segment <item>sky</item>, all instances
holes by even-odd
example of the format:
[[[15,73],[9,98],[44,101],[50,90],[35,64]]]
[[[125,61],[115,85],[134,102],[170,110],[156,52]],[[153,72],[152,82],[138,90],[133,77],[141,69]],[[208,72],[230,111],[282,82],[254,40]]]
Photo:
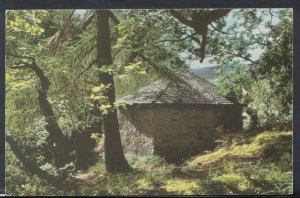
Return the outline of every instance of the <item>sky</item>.
[[[189,65],[191,69],[195,69],[200,68],[209,67],[217,65],[217,63],[209,63],[209,60],[211,59],[205,58],[203,62],[204,63],[200,63],[200,61],[198,60],[188,62],[188,66]],[[253,60],[257,60],[259,57],[263,52],[263,50],[261,49],[257,49],[250,52],[250,53]]]

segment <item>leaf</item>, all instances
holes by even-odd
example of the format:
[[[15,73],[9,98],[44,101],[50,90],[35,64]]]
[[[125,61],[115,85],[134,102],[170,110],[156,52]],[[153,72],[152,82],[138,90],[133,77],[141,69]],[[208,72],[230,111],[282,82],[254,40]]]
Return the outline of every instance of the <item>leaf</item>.
[[[145,70],[142,70],[138,72],[138,73],[143,75],[147,73]]]
[[[124,67],[125,69],[125,71],[130,71],[131,70],[138,69],[140,64],[142,64],[142,61],[138,61],[140,62],[134,63]]]
[[[100,95],[95,96],[93,93],[90,98],[94,100],[104,99],[107,98],[107,97]]]
[[[126,106],[127,104],[123,102],[114,102],[114,106],[117,107],[124,107],[126,110]]]
[[[101,84],[102,85],[98,86],[92,88],[92,92],[96,93],[101,91],[105,89],[107,87],[105,85]]]
[[[108,114],[108,112],[111,108],[112,106],[109,104],[101,104],[101,106],[99,108],[103,115],[104,114]]]

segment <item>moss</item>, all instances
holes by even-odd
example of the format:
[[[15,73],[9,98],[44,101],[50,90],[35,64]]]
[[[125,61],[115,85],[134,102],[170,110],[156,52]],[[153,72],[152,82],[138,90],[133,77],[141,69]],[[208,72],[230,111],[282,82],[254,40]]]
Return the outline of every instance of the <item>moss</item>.
[[[152,190],[152,182],[151,182],[144,178],[142,178],[136,181],[136,182],[140,188],[147,189],[151,188]]]
[[[195,194],[199,189],[200,188],[199,183],[197,180],[190,180],[184,179],[175,178],[168,180],[164,186],[162,187],[165,189],[169,192],[171,192],[188,195],[189,194]]]
[[[80,178],[86,182],[80,188],[80,195],[171,195],[220,194],[274,194],[278,193],[285,194],[292,192],[292,167],[291,150],[278,154],[274,161],[265,160],[267,150],[273,147],[280,147],[279,151],[284,151],[284,147],[288,148],[291,143],[292,132],[275,132],[267,131],[257,135],[248,141],[238,141],[227,148],[223,148],[194,158],[189,161],[187,167],[196,170],[203,168],[203,174],[188,174],[181,170],[179,174],[174,172],[175,165],[168,164],[165,160],[157,156],[147,157],[143,157],[132,155],[125,155],[131,165],[135,168],[135,172],[128,174],[109,174],[105,170],[103,161],[91,168],[87,171],[80,174]],[[202,167],[208,167],[207,169]]]
[[[230,158],[234,159],[238,158],[242,159],[255,158],[259,158],[278,157],[283,152],[291,150],[291,145],[292,132],[282,132],[270,131],[266,131],[255,136],[250,143],[246,143],[240,144],[236,143],[232,145],[227,149],[223,148],[217,150],[211,153],[205,155],[201,155],[196,157],[192,159],[187,162],[187,168],[201,168],[201,166],[208,166],[226,159]],[[274,154],[278,154],[277,156]]]
[[[225,174],[218,176],[214,178],[213,177],[213,182],[217,182],[226,186],[230,189],[232,189],[236,191],[243,192],[247,191],[251,188],[251,184],[242,174],[238,174],[234,173],[232,174]]]

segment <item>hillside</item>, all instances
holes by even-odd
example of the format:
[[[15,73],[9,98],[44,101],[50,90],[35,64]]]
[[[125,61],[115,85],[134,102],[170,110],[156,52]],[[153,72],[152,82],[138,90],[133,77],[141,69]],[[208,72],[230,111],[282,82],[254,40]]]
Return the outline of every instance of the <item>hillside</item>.
[[[191,70],[192,73],[209,81],[212,80],[216,79],[218,76],[217,69],[221,66],[219,65],[214,65],[216,66],[204,67],[200,68],[192,69]],[[225,70],[230,73],[231,69],[227,67]],[[238,66],[242,67],[247,65],[243,63],[242,63]]]
[[[127,155],[128,162],[135,168],[135,172],[130,174],[120,174],[114,175],[106,173],[103,162],[91,168],[86,172],[78,174],[76,177],[82,181],[79,190],[81,195],[178,195],[205,194],[282,194],[292,193],[291,151],[292,132],[264,131],[256,134],[248,135],[243,134],[224,137],[219,147],[215,151],[197,156],[187,161],[182,166],[178,166],[167,163],[162,159],[156,156],[152,157],[140,157],[132,155]]]
[[[217,71],[216,71],[218,67],[219,66],[214,66],[210,67],[206,67],[194,69],[191,69],[192,73],[207,80],[213,80],[217,78]]]

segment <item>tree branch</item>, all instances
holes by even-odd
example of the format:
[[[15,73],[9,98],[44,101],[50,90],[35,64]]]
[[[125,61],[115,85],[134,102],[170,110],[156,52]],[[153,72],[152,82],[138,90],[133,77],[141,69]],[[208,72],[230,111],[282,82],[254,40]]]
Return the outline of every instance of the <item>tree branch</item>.
[[[35,62],[33,62],[30,64],[26,62],[21,61],[17,63],[12,67],[9,68],[14,69],[26,69],[26,68],[30,69],[35,72],[35,73],[39,79],[41,83],[41,87],[40,90],[47,94],[48,88],[49,90],[50,82],[46,76],[45,76],[43,71],[37,66]]]
[[[196,36],[191,36],[191,39],[200,45],[201,43],[198,38],[194,37]]]
[[[116,24],[114,25],[118,25],[120,22],[118,19],[111,10],[109,10],[108,15],[108,17],[112,19],[112,21]]]
[[[53,54],[51,55],[55,55],[60,47],[64,41],[63,39],[66,35],[65,34],[68,27],[69,29],[71,22],[70,24],[73,15],[75,11],[76,10],[72,10],[72,11],[69,16],[64,19],[64,23],[51,39],[50,41],[49,48],[49,52]]]
[[[229,52],[224,52],[227,54],[235,56],[243,59],[252,63],[253,64],[257,63],[256,62],[247,57],[241,55],[241,54]]]
[[[71,190],[72,189],[76,191],[77,189],[77,180],[78,179],[72,178],[71,182],[70,180],[63,180],[62,178],[54,176],[43,170],[33,161],[29,159],[26,157],[26,153],[22,153],[21,149],[17,142],[12,136],[11,134],[6,134],[5,137],[6,142],[8,143],[12,151],[15,155],[21,162],[22,164],[31,174],[36,175],[41,178],[44,179],[50,184],[54,186],[59,189],[67,190]],[[68,178],[63,178],[66,179]]]
[[[179,39],[172,39],[174,40],[167,39],[159,41],[155,43],[154,44],[154,45],[164,42],[173,42],[182,41],[192,37],[198,33],[194,33],[190,35],[187,35],[186,37]]]
[[[209,24],[221,18],[222,17],[226,16],[231,10],[232,9],[216,9],[211,11],[210,11],[207,13],[203,15],[203,20],[205,20],[207,24]]]
[[[94,13],[92,14],[91,14],[83,24],[81,28],[83,32],[84,31],[85,31],[88,25],[92,22],[95,17]],[[115,16],[111,10],[109,10],[108,13],[109,18],[111,18],[113,22],[114,22],[117,26],[120,22],[116,16]]]
[[[92,22],[94,18],[94,14],[91,14],[83,24],[81,28],[82,31],[85,31],[88,25]]]
[[[228,35],[227,33],[220,30],[215,27],[214,26],[211,22],[210,26],[216,31],[223,34]]]
[[[24,62],[19,62],[13,67],[10,68],[13,69],[30,69],[35,72],[40,81],[40,87],[37,88],[38,94],[38,98],[39,106],[45,119],[46,123],[47,123],[45,127],[48,132],[50,136],[54,141],[56,145],[54,153],[55,153],[54,159],[57,166],[64,166],[68,159],[67,157],[70,147],[70,145],[68,139],[64,136],[63,132],[58,123],[54,114],[54,112],[50,103],[48,100],[47,95],[50,86],[50,82],[46,76],[44,74],[43,70],[38,67],[36,63],[32,62],[31,64]]]
[[[169,13],[179,21],[184,24],[188,26],[192,27],[193,25],[192,21],[189,20],[185,17],[180,14],[181,13],[175,10],[169,10]]]
[[[180,83],[180,82],[183,83],[185,82],[180,78],[173,72],[169,69],[165,67],[161,67],[151,60],[143,55],[144,54],[137,53],[138,56],[143,60],[147,62],[151,65],[152,65],[154,69],[157,73],[162,74],[163,77],[167,77],[170,80]]]
[[[92,67],[96,62],[96,60],[92,61],[87,67],[87,68],[84,69],[77,74],[77,76],[73,79],[71,83],[69,83],[66,85],[60,88],[61,91],[63,89],[70,85],[75,81],[82,75],[87,71],[92,68]]]
[[[35,62],[35,59],[32,57],[23,55],[13,54],[9,52],[8,52],[5,54],[13,57],[18,58],[28,59],[34,62]]]
[[[205,57],[205,47],[207,43],[207,39],[208,25],[226,15],[230,12],[230,9],[216,9],[211,11],[205,12],[199,12],[196,10],[193,11],[191,15],[191,20],[189,20],[177,11],[173,10],[169,10],[170,14],[182,23],[192,28],[198,33],[201,35],[201,44],[199,39],[200,47],[201,48],[196,50],[196,51],[201,63],[202,63]]]
[[[254,61],[247,57],[243,56],[239,53],[235,53],[231,52],[228,50],[227,51],[223,53],[227,54],[241,58],[252,63],[253,64],[257,63],[255,62],[257,61]],[[226,49],[226,45],[224,43],[220,43],[220,45],[225,47]]]

